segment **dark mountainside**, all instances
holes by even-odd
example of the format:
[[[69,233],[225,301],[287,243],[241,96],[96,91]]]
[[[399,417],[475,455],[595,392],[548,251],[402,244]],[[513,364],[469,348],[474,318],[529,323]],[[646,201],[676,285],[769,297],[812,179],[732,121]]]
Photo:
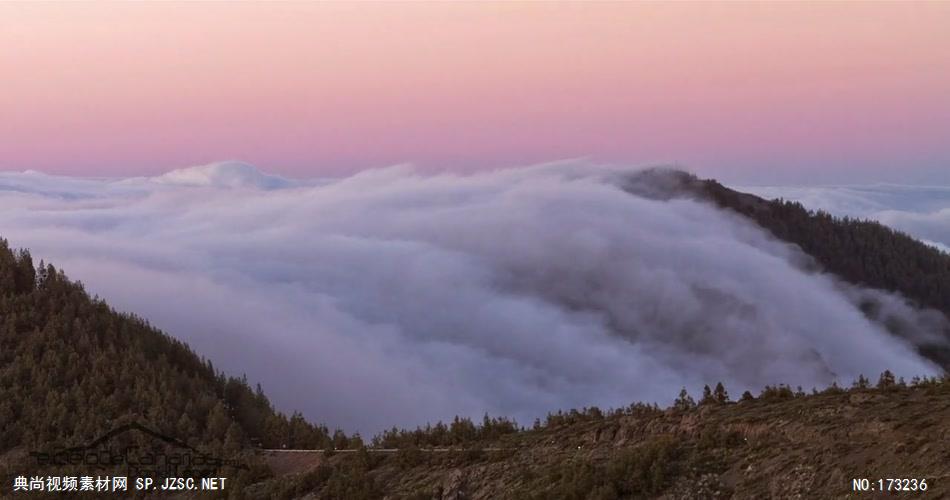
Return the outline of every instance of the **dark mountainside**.
[[[950,384],[946,378],[900,381],[885,373],[874,387],[864,378],[848,391],[835,387],[813,395],[785,387],[768,387],[757,396],[746,393],[735,404],[721,387],[706,392],[698,405],[684,393],[670,410],[641,404],[611,411],[594,408],[554,413],[525,430],[507,419],[487,418],[477,424],[465,418],[412,431],[391,430],[369,443],[275,411],[259,387],[253,391],[244,379],[225,376],[183,344],[133,316],[117,313],[50,265],[35,266],[27,251],[14,251],[0,241],[0,496],[9,497],[13,476],[44,473],[30,461],[29,452],[81,445],[124,424],[137,423],[215,456],[237,457],[249,466],[223,474],[233,479],[227,492],[207,496],[238,498],[411,498],[415,499],[508,498],[612,499],[617,498],[874,498],[880,494],[851,492],[852,478],[926,478],[928,499],[950,495]],[[950,257],[879,224],[810,213],[798,204],[762,200],[686,174],[665,175],[648,196],[697,195],[749,217],[781,239],[798,245],[824,269],[852,283],[899,292],[918,303],[950,314]],[[948,352],[921,346],[921,352],[948,367]],[[260,450],[284,448],[322,450],[300,453]]]
[[[769,201],[753,195],[732,190],[713,180],[704,180],[682,171],[655,169],[633,174],[623,186],[627,191],[638,195],[656,198],[691,197],[710,201],[721,207],[741,214],[767,230],[778,239],[797,246],[815,261],[818,269],[831,273],[851,284],[899,293],[919,306],[935,309],[950,318],[950,255],[877,222],[844,217],[839,218],[822,211],[810,211],[799,203],[779,199]],[[950,371],[950,349],[944,344],[917,344],[918,352]],[[884,322],[892,334],[903,337],[900,325]],[[874,304],[864,304],[864,312],[876,320]],[[950,331],[944,331],[943,338],[950,342]]]

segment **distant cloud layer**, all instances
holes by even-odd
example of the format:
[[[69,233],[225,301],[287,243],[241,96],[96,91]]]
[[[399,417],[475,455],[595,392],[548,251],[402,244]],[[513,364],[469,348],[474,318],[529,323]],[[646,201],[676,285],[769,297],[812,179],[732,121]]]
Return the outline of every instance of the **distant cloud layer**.
[[[511,415],[526,423],[550,410],[588,405],[617,406],[640,400],[668,403],[683,385],[695,392],[705,383],[724,382],[733,393],[777,383],[818,387],[889,369],[906,376],[935,373],[937,369],[862,315],[855,302],[871,297],[883,304],[883,313],[899,317],[914,338],[927,338],[945,325],[941,316],[911,309],[895,296],[841,285],[828,276],[804,271],[801,255],[739,217],[691,200],[660,201],[634,196],[616,187],[621,171],[574,164],[557,164],[468,175],[423,175],[403,166],[374,170],[337,180],[295,181],[262,174],[248,164],[224,163],[173,172],[156,178],[90,180],[54,177],[34,172],[0,174],[0,235],[61,267],[119,309],[135,312],[189,344],[228,371],[260,382],[283,410],[301,409],[311,419],[370,433],[391,425],[412,426],[457,415]]]

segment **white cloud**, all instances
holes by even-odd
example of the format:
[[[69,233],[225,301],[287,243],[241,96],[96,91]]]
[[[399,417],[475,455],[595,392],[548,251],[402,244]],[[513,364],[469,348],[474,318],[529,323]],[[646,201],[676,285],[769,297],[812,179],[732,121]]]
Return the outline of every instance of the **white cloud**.
[[[276,189],[294,186],[293,181],[278,176],[263,174],[253,166],[246,163],[234,161],[225,161],[201,166],[177,169],[150,179],[152,182],[185,186],[200,186],[224,188],[243,188]]]
[[[798,250],[775,241],[740,217],[691,200],[656,201],[631,195],[614,186],[616,171],[575,164],[559,164],[468,175],[422,175],[406,167],[373,170],[335,181],[259,183],[265,175],[238,168],[239,182],[193,181],[221,173],[215,167],[175,173],[173,185],[167,179],[81,180],[21,173],[0,174],[0,234],[62,267],[116,307],[144,316],[232,373],[246,372],[252,381],[260,380],[281,409],[301,409],[312,419],[369,433],[391,425],[414,425],[458,415],[511,415],[526,423],[550,410],[588,405],[615,406],[638,400],[668,403],[683,384],[693,389],[721,380],[734,392],[782,382],[811,388],[889,369],[903,375],[936,373],[937,369],[862,315],[855,302],[874,295],[888,314],[901,316],[917,339],[945,326],[942,318],[911,310],[895,297],[840,285],[827,276],[808,273],[800,268]]]

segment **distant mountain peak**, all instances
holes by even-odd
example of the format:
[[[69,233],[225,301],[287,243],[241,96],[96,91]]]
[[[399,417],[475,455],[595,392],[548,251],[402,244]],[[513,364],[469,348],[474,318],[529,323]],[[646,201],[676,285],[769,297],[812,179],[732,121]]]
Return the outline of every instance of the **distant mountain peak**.
[[[245,162],[235,161],[221,161],[199,166],[194,166],[173,170],[151,179],[155,182],[176,185],[227,188],[277,189],[294,186],[294,181],[278,176],[264,173],[254,166]]]

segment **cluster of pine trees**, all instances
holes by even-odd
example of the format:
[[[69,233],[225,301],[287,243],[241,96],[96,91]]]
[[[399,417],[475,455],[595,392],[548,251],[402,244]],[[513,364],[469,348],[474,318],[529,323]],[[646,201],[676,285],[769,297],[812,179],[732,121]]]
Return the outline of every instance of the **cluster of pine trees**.
[[[505,435],[514,434],[521,430],[515,421],[502,417],[491,418],[486,413],[480,425],[476,425],[471,419],[456,416],[452,422],[447,425],[441,422],[412,430],[399,429],[395,427],[376,436],[372,443],[375,448],[447,447],[464,445],[477,442],[487,442],[494,441]]]

